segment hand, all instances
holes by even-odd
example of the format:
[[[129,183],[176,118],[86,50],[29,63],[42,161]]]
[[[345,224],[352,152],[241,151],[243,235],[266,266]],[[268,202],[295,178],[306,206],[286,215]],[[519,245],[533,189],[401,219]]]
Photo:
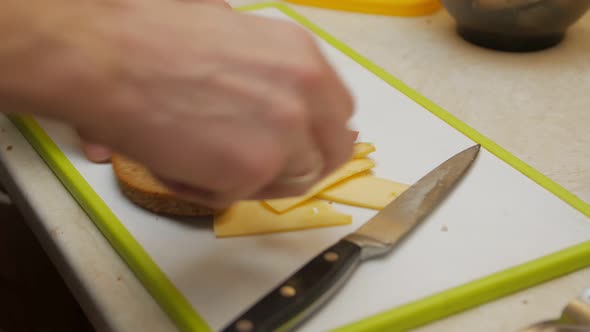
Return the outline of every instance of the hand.
[[[112,154],[112,152],[108,147],[98,144],[82,141],[82,149],[86,157],[91,161],[97,163],[102,163],[109,162]],[[171,0],[174,1],[184,1],[196,3],[212,5],[217,7],[231,9],[231,7],[228,3],[223,0]],[[143,3],[147,0],[116,0],[122,3],[131,4],[135,1],[139,4]]]
[[[84,76],[77,77],[80,89],[75,96],[69,95],[52,99],[62,103],[69,121],[74,124],[88,141],[103,145],[143,163],[173,188],[197,202],[214,207],[224,207],[236,200],[284,197],[302,193],[318,179],[296,185],[288,184],[287,178],[306,174],[319,168],[319,177],[326,175],[350,157],[354,135],[346,126],[353,109],[352,96],[321,54],[313,38],[305,31],[291,23],[250,15],[241,14],[207,5],[151,1],[140,5],[111,9],[98,18],[87,21],[88,27],[68,36],[66,44],[77,51],[70,56],[85,56]],[[59,65],[80,64],[80,58],[66,59]],[[71,85],[66,74],[61,85]],[[60,82],[55,82],[55,93],[59,95]]]

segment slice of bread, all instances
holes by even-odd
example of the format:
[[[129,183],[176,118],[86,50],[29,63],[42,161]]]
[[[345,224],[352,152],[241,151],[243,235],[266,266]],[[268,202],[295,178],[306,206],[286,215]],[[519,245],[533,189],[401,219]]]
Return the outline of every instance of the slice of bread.
[[[183,199],[179,197],[155,178],[147,168],[136,162],[118,154],[114,154],[111,160],[113,169],[121,189],[124,194],[134,203],[150,211],[160,214],[165,214],[179,216],[202,216],[215,214],[215,210],[205,207]]]

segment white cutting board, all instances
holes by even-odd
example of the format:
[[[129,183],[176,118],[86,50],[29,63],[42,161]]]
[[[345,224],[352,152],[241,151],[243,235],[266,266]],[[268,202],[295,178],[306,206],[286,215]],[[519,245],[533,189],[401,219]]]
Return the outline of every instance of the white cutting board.
[[[341,326],[395,307],[540,257],[590,239],[590,219],[483,148],[469,173],[447,200],[391,255],[363,264],[346,285],[328,305],[302,327],[301,331],[320,331]],[[70,129],[55,123],[39,120],[40,124],[81,174],[168,277],[214,330],[219,329],[316,254],[369,219],[376,211],[337,205],[337,209],[354,215],[354,225],[278,234],[222,239],[215,239],[208,220],[179,221],[149,213],[131,204],[120,193],[109,165],[99,165],[88,162],[80,152],[77,137]],[[353,120],[354,127],[361,131],[360,140],[374,143],[378,150],[371,156],[377,163],[375,175],[411,184],[452,155],[475,143],[415,102],[327,43],[318,39],[325,53],[354,93],[358,107]],[[265,8],[255,13],[283,19],[291,19],[277,9]]]

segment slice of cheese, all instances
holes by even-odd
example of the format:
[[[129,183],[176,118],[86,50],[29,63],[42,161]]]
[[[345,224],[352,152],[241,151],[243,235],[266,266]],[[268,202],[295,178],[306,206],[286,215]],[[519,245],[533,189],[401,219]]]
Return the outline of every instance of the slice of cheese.
[[[285,211],[313,197],[327,188],[345,179],[356,174],[370,169],[375,166],[374,162],[365,158],[360,159],[354,159],[349,161],[312,187],[306,194],[300,196],[269,200],[263,201],[274,210],[280,213]]]
[[[376,151],[376,149],[374,145],[370,143],[358,142],[360,143],[355,143],[353,146],[353,154],[352,158],[355,159],[364,158],[374,151]]]
[[[278,214],[265,207],[261,201],[248,201],[238,202],[223,213],[215,216],[214,223],[214,231],[217,237],[227,237],[299,230],[322,227],[351,224],[352,222],[352,216],[340,213],[333,209],[332,205],[324,201],[313,199],[301,205],[282,214]]]
[[[377,177],[365,174],[360,174],[337,184],[319,193],[317,197],[335,202],[379,210],[383,208],[397,197],[410,186],[408,185]]]

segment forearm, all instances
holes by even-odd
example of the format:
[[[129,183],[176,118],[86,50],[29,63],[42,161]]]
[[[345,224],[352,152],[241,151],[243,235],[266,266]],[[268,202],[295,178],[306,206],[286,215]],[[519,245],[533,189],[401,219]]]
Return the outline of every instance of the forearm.
[[[78,24],[91,16],[93,1],[73,0],[31,0],[27,1],[17,0],[2,0],[0,4],[0,75],[0,112],[23,112],[43,115],[70,121],[80,117],[70,106],[73,98],[90,88],[92,72],[96,70],[97,51],[91,58],[92,48],[86,47],[91,41],[85,41],[87,32]],[[100,15],[98,8],[94,14]]]

